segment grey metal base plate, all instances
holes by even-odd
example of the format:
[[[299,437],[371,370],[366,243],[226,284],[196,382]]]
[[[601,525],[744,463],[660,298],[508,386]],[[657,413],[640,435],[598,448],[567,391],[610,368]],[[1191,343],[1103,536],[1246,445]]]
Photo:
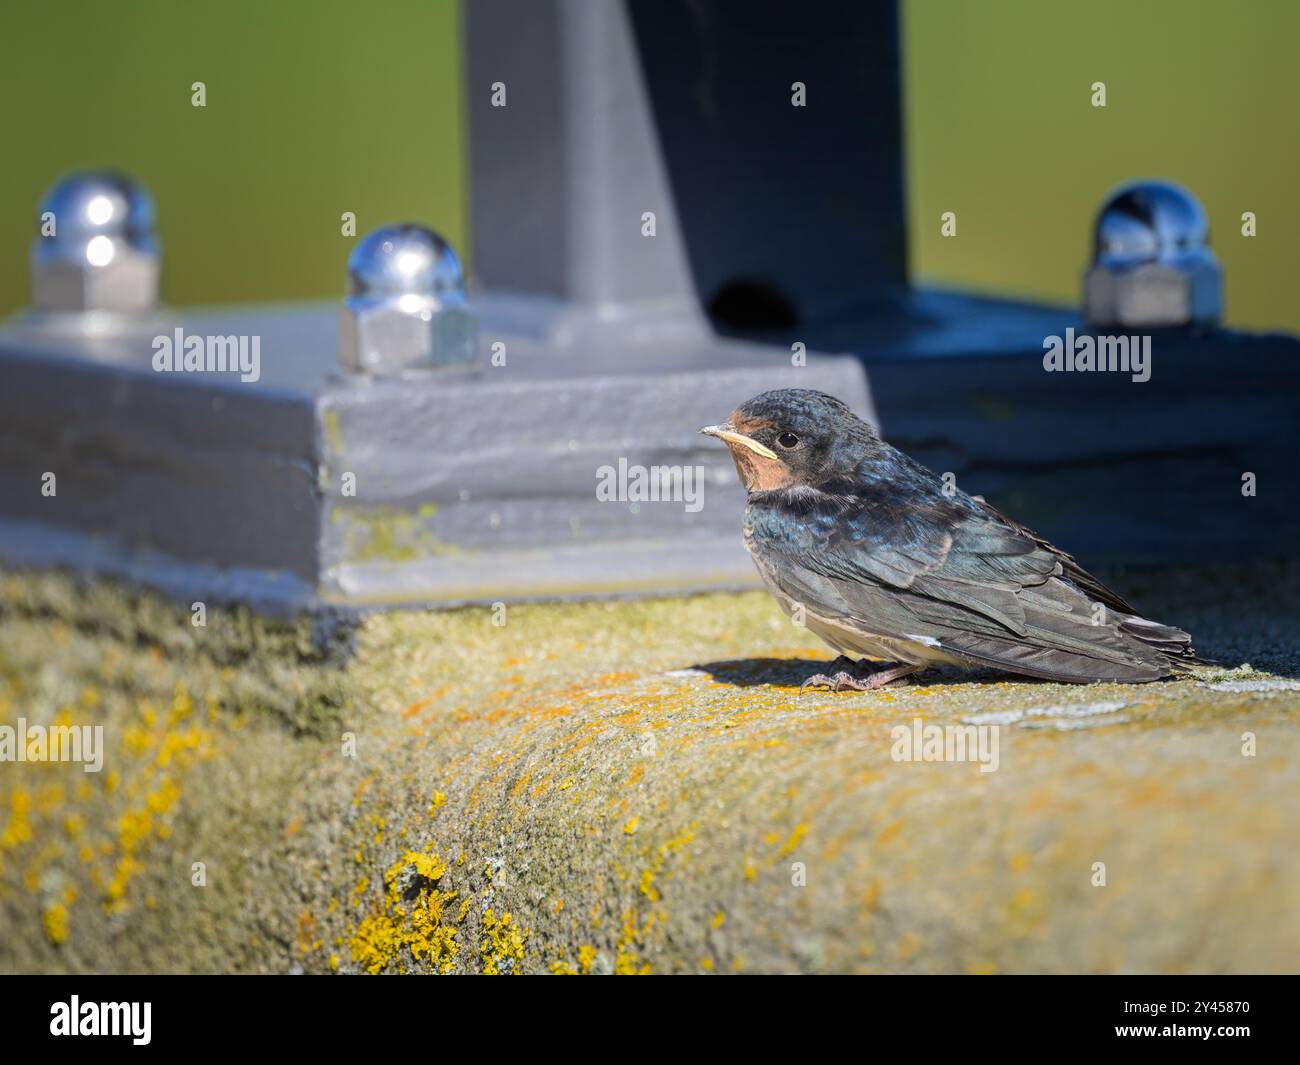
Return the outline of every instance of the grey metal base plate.
[[[24,566],[68,566],[124,576],[186,598],[238,599],[267,608],[323,605],[451,604],[581,596],[676,593],[753,586],[756,579],[740,540],[743,494],[726,450],[696,432],[756,393],[778,387],[812,387],[839,395],[867,418],[875,415],[857,360],[814,355],[796,367],[788,349],[715,337],[671,315],[604,327],[534,301],[496,299],[481,306],[479,363],[374,380],[336,373],[336,309],[321,305],[163,313],[145,320],[18,319],[0,331],[0,560]],[[258,336],[261,366],[256,382],[227,372],[158,373],[151,366],[154,338],[181,328],[185,336]],[[664,501],[636,498],[634,470],[681,468]],[[601,498],[596,489],[621,466],[629,473],[613,480],[615,499]],[[46,473],[55,474],[54,495],[42,493]]]

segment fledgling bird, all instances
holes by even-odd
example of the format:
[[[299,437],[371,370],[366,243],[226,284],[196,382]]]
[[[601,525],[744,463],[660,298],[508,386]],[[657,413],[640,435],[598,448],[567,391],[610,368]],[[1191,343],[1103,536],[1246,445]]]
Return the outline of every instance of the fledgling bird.
[[[792,389],[765,392],[734,410],[727,422],[700,430],[726,442],[748,495],[744,521],[744,541],[766,586],[789,615],[801,612],[805,625],[840,653],[829,674],[816,674],[804,684],[869,691],[931,666],[988,667],[1059,682],[1149,682],[1174,676],[1198,661],[1187,632],[1148,620],[1057,548],[980,499],[968,496],[887,443],[841,401],[821,392]]]

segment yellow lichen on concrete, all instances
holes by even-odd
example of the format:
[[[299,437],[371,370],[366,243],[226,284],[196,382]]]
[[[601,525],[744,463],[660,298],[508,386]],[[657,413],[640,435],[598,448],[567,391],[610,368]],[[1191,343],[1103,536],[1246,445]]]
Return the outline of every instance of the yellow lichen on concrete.
[[[1294,896],[1300,876],[1299,696],[1279,677],[1244,668],[1142,687],[1075,688],[997,678],[939,679],[877,693],[798,693],[818,651],[764,596],[739,594],[653,602],[512,607],[502,627],[487,609],[369,615],[350,633],[344,702],[310,672],[281,671],[302,637],[271,649],[255,624],[223,649],[189,649],[183,676],[170,666],[177,652],[125,628],[110,641],[87,637],[87,626],[25,615],[0,634],[0,708],[116,723],[112,762],[98,777],[30,767],[0,779],[0,903],[30,949],[22,965],[83,970],[117,950],[134,969],[159,956],[172,968],[337,972],[614,973],[840,971],[969,972],[1278,970],[1293,964],[1300,942]],[[999,766],[897,757],[893,732],[916,724],[957,728],[998,719]],[[1202,605],[1158,612],[1207,635],[1206,652],[1241,662],[1216,621],[1228,579]],[[30,664],[52,655],[77,683],[34,689],[35,669],[4,669],[5,655]],[[262,669],[249,712],[234,698],[210,705],[254,667]],[[1120,714],[1088,719],[1088,704],[1123,703]],[[191,884],[193,861],[207,861],[207,887]]]
[[[47,935],[51,943],[59,945],[65,942],[68,936],[68,925],[69,917],[67,908],[61,903],[54,903],[45,909],[43,915],[43,924]]]
[[[480,948],[482,971],[485,975],[522,974],[525,942],[527,938],[527,930],[520,928],[513,915],[507,912],[498,917],[490,907],[483,912]]]
[[[6,760],[0,769],[0,922],[15,933],[0,938],[0,972],[143,967],[217,967],[243,948],[217,941],[212,912],[223,909],[222,925],[243,935],[255,906],[229,912],[248,847],[273,849],[274,841],[257,839],[255,788],[244,791],[245,780],[272,781],[279,771],[266,756],[266,725],[274,717],[281,751],[289,738],[277,725],[307,712],[321,678],[295,676],[279,652],[304,649],[291,625],[276,630],[241,613],[209,609],[206,628],[192,625],[189,607],[56,575],[0,577],[0,725],[80,732],[71,752],[30,744],[24,760]],[[267,658],[253,658],[260,644]]]
[[[349,943],[353,960],[369,973],[376,974],[390,968],[402,973],[410,965],[424,965],[441,972],[451,972],[460,950],[455,919],[448,919],[449,907],[458,898],[456,890],[439,890],[437,885],[447,871],[447,864],[436,853],[408,851],[384,873],[385,894],[352,933]],[[357,893],[364,893],[369,886],[366,880]]]

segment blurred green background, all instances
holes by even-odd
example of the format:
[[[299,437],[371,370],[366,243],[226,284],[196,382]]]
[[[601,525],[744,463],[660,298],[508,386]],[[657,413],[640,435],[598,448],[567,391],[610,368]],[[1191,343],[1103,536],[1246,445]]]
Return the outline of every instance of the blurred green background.
[[[78,167],[112,165],[144,179],[158,199],[166,259],[164,298],[179,305],[337,297],[351,240],[340,233],[342,212],[356,212],[358,232],[405,217],[426,220],[464,249],[466,180],[461,110],[460,4],[454,0],[277,0],[116,0],[5,0],[0,21],[5,156],[0,167],[0,314],[28,301],[27,254],[40,195],[56,176]],[[1288,203],[1300,156],[1294,42],[1300,38],[1300,4],[1290,0],[1091,0],[1087,4],[1031,0],[904,0],[905,126],[912,277],[919,280],[1036,299],[1076,302],[1094,214],[1106,190],[1131,176],[1165,176],[1190,186],[1206,207],[1226,276],[1228,320],[1238,326],[1300,330],[1300,305],[1291,288],[1300,266],[1295,216]],[[941,238],[939,217],[948,210],[958,213],[958,237]],[[1092,82],[1106,82],[1108,107],[1090,106]],[[1241,237],[1241,212],[1258,216],[1258,237]],[[191,107],[192,82],[207,83],[207,108]]]
[[[410,219],[426,220],[462,249],[465,236],[465,167],[461,123],[460,4],[451,0],[218,0],[3,0],[0,27],[4,142],[11,148],[0,169],[0,313],[25,305],[29,294],[27,256],[42,193],[57,176],[77,168],[111,165],[143,180],[156,196],[164,251],[164,298],[176,305],[339,297],[343,292],[345,262],[355,239],[342,236],[340,214],[355,211],[358,237],[382,223]],[[191,106],[191,84],[206,83],[206,108]]]
[[[1300,302],[1294,291],[1300,268],[1300,244],[1293,198],[1300,168],[1300,81],[1294,49],[1300,37],[1300,2],[1293,0],[946,0],[904,0],[904,110],[910,250],[914,277],[985,291],[1076,303],[1091,248],[1091,224],[1106,190],[1130,178],[1158,176],[1181,182],[1197,195],[1210,217],[1212,243],[1224,268],[1228,323],[1244,327],[1300,329]],[[957,238],[940,236],[940,214],[952,210],[959,216]],[[1091,84],[1106,83],[1107,107],[1091,107]],[[1242,212],[1256,213],[1258,236],[1241,236]]]

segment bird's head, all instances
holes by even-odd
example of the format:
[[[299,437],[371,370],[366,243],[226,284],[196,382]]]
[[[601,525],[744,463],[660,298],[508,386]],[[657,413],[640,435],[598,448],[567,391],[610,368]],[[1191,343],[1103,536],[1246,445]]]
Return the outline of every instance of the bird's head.
[[[722,439],[729,448],[742,483],[750,493],[802,486],[814,486],[850,472],[879,437],[840,400],[821,392],[799,389],[786,389],[762,393],[738,407],[723,424],[704,427],[700,432]]]

